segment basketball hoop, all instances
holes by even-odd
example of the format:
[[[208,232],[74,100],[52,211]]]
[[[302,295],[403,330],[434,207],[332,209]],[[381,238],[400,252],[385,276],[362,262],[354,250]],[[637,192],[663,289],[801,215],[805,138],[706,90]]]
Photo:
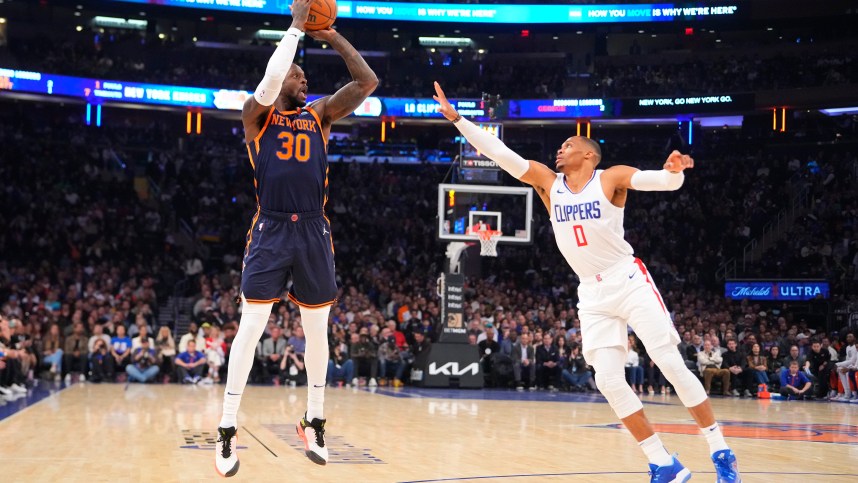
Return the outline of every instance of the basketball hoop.
[[[477,231],[476,233],[479,239],[481,246],[480,256],[496,257],[498,256],[497,247],[497,243],[503,232],[494,230],[484,230],[482,231]]]

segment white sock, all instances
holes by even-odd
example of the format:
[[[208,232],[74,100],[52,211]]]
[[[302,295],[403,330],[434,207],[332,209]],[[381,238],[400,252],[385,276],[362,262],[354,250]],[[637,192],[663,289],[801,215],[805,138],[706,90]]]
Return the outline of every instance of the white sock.
[[[660,467],[663,466],[668,466],[673,464],[673,457],[669,455],[657,434],[653,434],[653,435],[638,444],[642,448],[650,463]]]
[[[329,349],[327,337],[328,318],[330,311],[330,306],[319,308],[310,308],[300,307],[302,323],[306,339],[306,350],[304,358],[308,381],[307,420],[311,421],[315,418],[324,419],[324,394],[326,382],[326,375],[329,357]]]
[[[725,450],[729,448],[725,440],[719,425],[717,423],[705,428],[701,428],[701,431],[706,439],[710,447],[710,451],[713,455],[718,451]]]
[[[224,392],[223,412],[220,427],[237,427],[237,416],[242,394],[245,388],[250,371],[252,367],[257,345],[267,324],[274,303],[248,303],[242,296],[242,314],[238,331],[232,345],[230,356],[226,386]]]

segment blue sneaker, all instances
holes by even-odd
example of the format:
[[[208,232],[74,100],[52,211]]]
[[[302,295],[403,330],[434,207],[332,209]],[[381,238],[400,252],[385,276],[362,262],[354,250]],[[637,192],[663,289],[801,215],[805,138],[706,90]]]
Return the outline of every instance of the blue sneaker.
[[[738,470],[736,455],[729,449],[719,451],[712,455],[712,459],[715,466],[717,478],[715,483],[741,483],[742,480]]]
[[[648,466],[650,467],[651,483],[686,483],[691,477],[691,472],[680,463],[674,455],[673,460],[673,464],[669,466],[658,466],[651,464]]]

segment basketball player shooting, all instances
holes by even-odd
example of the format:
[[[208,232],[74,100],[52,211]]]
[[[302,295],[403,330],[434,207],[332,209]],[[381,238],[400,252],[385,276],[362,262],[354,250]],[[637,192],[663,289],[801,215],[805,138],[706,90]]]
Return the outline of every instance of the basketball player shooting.
[[[232,347],[216,450],[216,470],[223,476],[234,476],[240,468],[236,446],[237,412],[253,361],[256,346],[266,326],[274,303],[279,301],[291,272],[292,286],[287,298],[299,306],[306,339],[305,365],[308,379],[307,410],[295,428],[304,442],[306,456],[316,464],[325,465],[328,459],[328,450],[325,444],[324,394],[329,353],[327,330],[329,311],[337,296],[331,227],[324,213],[328,192],[326,144],[332,123],[352,113],[375,89],[378,83],[377,77],[356,49],[336,31],[329,29],[306,32],[312,38],[329,43],[344,60],[353,80],[335,93],[307,105],[308,82],[302,69],[293,63],[300,36],[307,21],[312,0],[295,0],[292,5],[292,23],[269,61],[263,78],[253,95],[244,104],[242,114],[246,145],[254,177],[258,207],[247,236],[241,284],[241,323]]]
[[[691,472],[667,452],[644,413],[642,403],[626,382],[624,372],[626,356],[627,326],[631,326],[644,343],[651,357],[674,387],[678,396],[694,418],[709,444],[719,483],[741,483],[734,453],[728,448],[703,386],[686,366],[677,348],[680,341],[663,301],[643,262],[633,256],[633,249],[624,238],[623,219],[628,190],[651,191],[675,191],[683,185],[685,170],[694,167],[693,159],[676,151],[671,152],[661,171],[642,171],[629,166],[615,166],[604,170],[596,169],[601,159],[601,150],[598,143],[581,136],[569,137],[556,152],[557,173],[540,163],[525,160],[504,145],[502,141],[462,118],[447,100],[440,86],[436,81],[434,98],[440,105],[440,112],[453,123],[471,144],[513,176],[534,188],[548,210],[559,249],[580,280],[578,306],[586,361],[596,369],[596,384],[612,408],[638,442],[650,462],[651,483],[686,482],[691,476]]]

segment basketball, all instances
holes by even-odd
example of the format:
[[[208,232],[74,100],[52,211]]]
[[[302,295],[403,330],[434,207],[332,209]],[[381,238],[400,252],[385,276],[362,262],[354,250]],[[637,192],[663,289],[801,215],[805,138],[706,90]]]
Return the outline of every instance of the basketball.
[[[308,20],[305,25],[305,30],[310,31],[323,30],[331,27],[336,18],[337,10],[336,0],[314,0],[309,12]]]

